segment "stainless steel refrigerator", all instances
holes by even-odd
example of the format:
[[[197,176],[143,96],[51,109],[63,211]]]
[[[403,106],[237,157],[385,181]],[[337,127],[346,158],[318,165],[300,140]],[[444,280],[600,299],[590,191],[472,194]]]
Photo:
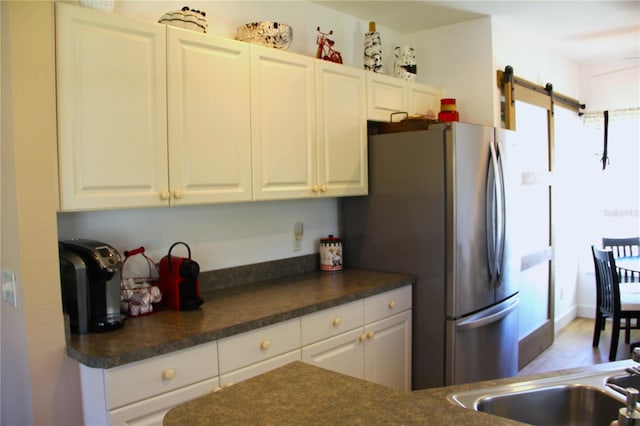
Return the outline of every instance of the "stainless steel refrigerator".
[[[420,389],[516,375],[518,359],[518,296],[517,275],[519,258],[511,252],[509,206],[511,187],[517,187],[518,172],[508,160],[515,133],[471,124],[434,124],[426,130],[369,135],[369,196],[340,199],[341,232],[345,266],[411,274],[417,278],[413,291],[412,389]]]

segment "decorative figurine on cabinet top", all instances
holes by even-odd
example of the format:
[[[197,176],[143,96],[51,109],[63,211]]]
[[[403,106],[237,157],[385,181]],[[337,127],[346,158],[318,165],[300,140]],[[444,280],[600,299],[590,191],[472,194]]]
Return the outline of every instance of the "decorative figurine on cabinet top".
[[[203,11],[192,9],[186,6],[179,11],[168,12],[161,16],[158,21],[159,23],[173,26],[193,30],[198,32],[207,33],[207,28],[206,13]]]
[[[316,58],[325,60],[341,64],[343,63],[342,58],[340,52],[334,50],[332,46],[336,43],[326,36],[334,34],[332,30],[328,33],[324,33],[320,31],[320,27],[317,27],[318,34],[317,39],[317,43],[318,47],[316,53]]]
[[[417,69],[416,62],[416,56],[415,49],[410,46],[407,45],[403,46],[396,46],[394,50],[396,59],[394,65],[395,73],[397,77],[410,81],[415,81]]]

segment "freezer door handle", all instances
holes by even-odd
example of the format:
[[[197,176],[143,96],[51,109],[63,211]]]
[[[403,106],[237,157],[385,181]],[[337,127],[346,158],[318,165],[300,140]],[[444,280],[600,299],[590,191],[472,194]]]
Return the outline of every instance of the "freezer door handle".
[[[517,297],[510,305],[503,309],[497,312],[484,316],[479,317],[473,316],[471,318],[462,321],[456,325],[456,331],[467,331],[473,329],[482,327],[499,321],[508,315],[514,310],[516,309],[519,303],[519,299]]]

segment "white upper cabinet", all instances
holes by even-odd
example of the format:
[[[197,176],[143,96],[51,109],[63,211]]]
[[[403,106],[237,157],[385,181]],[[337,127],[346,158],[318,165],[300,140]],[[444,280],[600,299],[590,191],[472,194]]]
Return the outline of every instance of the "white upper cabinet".
[[[252,98],[253,188],[255,200],[263,200],[364,195],[368,190],[367,167],[366,86],[364,71],[338,64],[252,45]]]
[[[67,210],[168,205],[168,201],[160,199],[159,194],[167,188],[166,71],[165,27],[159,25],[125,19],[121,17],[67,4],[56,3],[56,35],[57,51],[59,164],[61,209]]]
[[[251,200],[251,162],[249,48],[246,43],[156,24],[152,24],[64,4],[57,4],[60,192],[62,210],[75,210],[177,205],[243,201]]]
[[[440,99],[443,98],[443,92],[441,88],[425,84],[413,82],[406,82],[408,94],[407,97],[407,109],[409,114],[423,116],[433,119],[437,119],[438,113],[440,110]]]
[[[391,114],[399,112],[405,112],[412,116],[426,116],[435,120],[440,109],[440,100],[443,96],[443,89],[425,84],[407,81],[396,77],[367,72],[367,116],[368,120],[387,122],[391,121]],[[393,121],[400,120],[394,117]]]
[[[169,177],[172,205],[195,204],[251,200],[251,163],[249,45],[235,40],[206,36],[192,31],[167,27],[167,49],[169,164]]]
[[[285,51],[130,18],[57,2],[56,14],[59,190],[61,211],[107,209],[363,195],[368,193],[367,156],[367,120],[388,121],[393,111],[426,116],[438,114],[441,89]]]
[[[253,192],[255,200],[267,200],[311,197],[316,177],[316,134],[314,72],[314,58],[280,51],[266,47],[251,45],[251,99],[252,121],[253,177]]]
[[[316,106],[318,154],[318,174],[314,189],[319,196],[328,197],[359,195],[366,195],[368,191],[366,95],[365,71],[326,61],[316,60],[316,89],[317,99]]]
[[[367,115],[369,120],[389,122],[392,113],[399,112],[406,112],[407,108],[407,93],[405,89],[405,81],[396,77],[370,72],[366,72],[367,88]]]

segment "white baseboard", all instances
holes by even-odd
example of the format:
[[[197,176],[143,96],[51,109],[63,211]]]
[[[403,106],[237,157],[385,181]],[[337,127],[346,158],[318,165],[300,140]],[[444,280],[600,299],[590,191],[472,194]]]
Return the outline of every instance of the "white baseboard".
[[[555,318],[554,325],[555,333],[559,332],[559,331],[570,323],[579,316],[577,307],[574,306],[570,309],[561,315]]]

